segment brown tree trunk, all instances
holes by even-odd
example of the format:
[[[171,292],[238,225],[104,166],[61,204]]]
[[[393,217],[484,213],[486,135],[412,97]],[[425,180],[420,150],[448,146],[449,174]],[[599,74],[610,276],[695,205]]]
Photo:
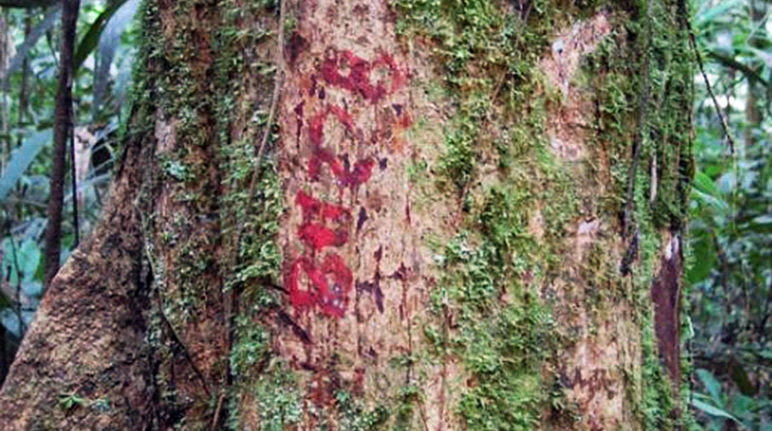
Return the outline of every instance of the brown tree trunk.
[[[121,429],[398,430],[675,429],[683,422],[679,345],[681,228],[691,169],[691,77],[682,2],[653,2],[642,10],[624,1],[608,7],[556,1],[526,2],[293,1],[259,2],[190,0],[146,2],[131,118],[126,128],[125,150],[102,221],[53,280],[0,394],[2,429]]]
[[[19,88],[17,120],[16,127],[20,129],[23,127],[28,108],[28,98],[27,89],[30,71],[29,62],[28,58],[26,57],[22,60],[21,73],[21,80]],[[32,12],[28,11],[24,21],[24,39],[27,40],[32,30]],[[22,146],[22,136],[20,132],[17,141],[17,147]]]
[[[76,33],[76,27],[80,0],[63,0],[63,8],[61,25],[62,31],[60,47],[59,74],[54,116],[52,164],[49,185],[49,200],[47,208],[47,221],[45,239],[44,284],[47,288],[60,268],[61,243],[65,179],[67,141],[72,129],[73,114],[72,99],[73,67],[74,44]]]

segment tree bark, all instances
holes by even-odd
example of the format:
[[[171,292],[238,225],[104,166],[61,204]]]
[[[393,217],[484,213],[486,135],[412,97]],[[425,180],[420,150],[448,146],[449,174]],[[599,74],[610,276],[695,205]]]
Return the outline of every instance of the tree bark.
[[[102,221],[54,279],[0,393],[2,429],[186,429],[647,430],[677,429],[683,422],[679,344],[683,218],[691,171],[691,72],[684,3],[662,0],[640,10],[630,1],[599,8],[592,2],[431,2],[281,1],[244,5],[239,0],[146,2],[131,115],[126,127],[125,150]]]

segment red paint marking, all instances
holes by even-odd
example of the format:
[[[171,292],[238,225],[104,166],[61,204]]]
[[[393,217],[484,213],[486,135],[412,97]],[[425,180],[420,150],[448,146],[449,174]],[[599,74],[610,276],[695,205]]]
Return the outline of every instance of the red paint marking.
[[[364,160],[358,161],[355,165],[353,170],[348,177],[348,181],[352,184],[356,184],[356,185],[367,182],[372,174],[372,171],[375,164],[373,160],[368,158]]]
[[[348,210],[344,207],[324,202],[321,208],[321,215],[324,219],[337,220],[345,217],[350,218]]]
[[[405,114],[406,115],[403,115],[399,121],[399,125],[403,128],[407,128],[411,126],[413,122],[411,117],[409,115]]]
[[[348,234],[342,230],[335,231],[319,224],[309,223],[300,226],[298,233],[298,236],[303,242],[314,250],[321,250],[322,248],[332,246],[339,247],[345,244],[348,238]]]
[[[325,314],[337,317],[343,317],[348,301],[348,293],[351,291],[353,282],[353,275],[351,271],[340,256],[334,254],[330,254],[325,257],[323,269],[325,274],[332,274],[334,282],[331,286],[327,285],[320,290],[319,304]]]
[[[379,101],[385,96],[394,92],[405,85],[407,77],[405,73],[399,69],[394,59],[390,55],[383,53],[374,62],[368,62],[347,50],[330,55],[322,64],[321,72],[323,79],[329,84],[360,95],[372,103]],[[391,82],[390,87],[384,78],[380,79],[374,83],[371,75],[372,71],[382,71],[387,73]],[[348,69],[347,74],[342,73],[341,69]]]
[[[302,209],[304,220],[309,220],[320,215],[323,219],[332,220],[336,220],[344,218],[350,218],[350,213],[345,207],[321,201],[313,197],[304,191],[302,190],[297,192],[295,201]]]
[[[322,166],[325,164],[329,166],[332,173],[336,178],[340,187],[357,186],[368,181],[371,175],[374,163],[369,157],[355,162],[353,171],[329,150],[323,147],[324,125],[331,114],[350,132],[353,131],[353,120],[350,114],[342,107],[335,105],[328,105],[327,109],[323,112],[314,116],[309,122],[309,139],[313,146],[313,156],[309,159],[307,168],[310,178],[314,181],[318,180]]]
[[[301,190],[297,192],[295,201],[302,209],[304,220],[319,212],[320,202],[305,192]]]
[[[328,247],[342,247],[347,243],[349,230],[353,229],[351,213],[346,207],[325,202],[301,190],[296,193],[295,203],[302,209],[303,223],[298,226],[297,237],[306,247],[304,255],[296,258],[285,272],[285,282],[288,287],[292,306],[303,309],[317,306],[324,315],[338,318],[343,317],[349,300],[348,296],[353,287],[353,274],[341,257],[329,252],[320,263],[316,253]],[[391,56],[384,53],[369,62],[355,55],[351,51],[331,52],[320,67],[321,80],[328,85],[359,95],[373,105],[406,85],[407,74],[399,68]],[[368,156],[357,160],[351,165],[347,154],[338,155],[331,149],[324,147],[324,129],[328,120],[336,120],[352,135],[355,130],[353,117],[346,108],[333,104],[325,104],[323,110],[308,119],[308,139],[311,145],[311,156],[306,164],[310,181],[317,181],[324,166],[329,168],[339,187],[354,188],[369,181],[375,165],[375,158]],[[318,91],[320,100],[325,100],[325,89],[313,74],[310,78],[309,96],[314,96]],[[406,128],[413,122],[410,116],[402,112],[402,105],[393,105],[399,119],[394,126]],[[304,113],[304,105],[301,101],[294,110],[298,120],[298,140]],[[362,228],[364,208],[361,208],[357,231]],[[386,163],[384,158],[380,163],[381,169],[385,169]],[[301,274],[305,274],[305,281],[301,280]]]
[[[286,278],[286,283],[289,289],[290,300],[295,307],[306,307],[315,304],[315,293],[312,291],[300,289],[300,281],[299,279],[301,270],[305,272],[312,284],[315,284],[323,280],[321,272],[317,270],[311,261],[305,257],[298,257],[292,264],[289,272]]]
[[[334,317],[343,317],[348,301],[348,296],[353,286],[353,275],[341,257],[336,254],[327,254],[320,269],[309,257],[299,257],[292,263],[287,280],[291,302],[295,307],[304,308],[318,305],[324,314]],[[301,289],[300,277],[302,272],[306,273],[311,289]]]
[[[337,184],[341,187],[354,187],[367,182],[370,179],[375,162],[369,158],[357,161],[352,170],[338,158],[333,156],[329,151],[321,150],[316,152],[308,162],[308,173],[312,181],[318,181],[321,169],[324,164],[328,165],[332,173],[337,178]]]
[[[350,114],[343,108],[339,106],[335,105],[328,105],[329,112],[333,114],[337,118],[345,125],[348,130],[352,129],[353,120]]]
[[[317,149],[309,160],[308,165],[308,173],[312,181],[318,181],[321,169],[323,164],[329,165],[331,172],[332,170],[333,175],[339,178],[344,176],[345,172],[344,168],[340,160],[329,151],[324,149]]]
[[[309,121],[309,139],[314,147],[321,147],[323,143],[324,124],[325,124],[330,114],[332,114],[349,132],[353,132],[353,120],[350,114],[343,108],[336,105],[328,105],[324,111],[312,117]]]
[[[394,92],[405,86],[407,79],[407,75],[404,71],[399,69],[393,57],[386,53],[382,53],[375,63],[377,66],[384,65],[392,72],[391,80],[392,84],[391,92]]]

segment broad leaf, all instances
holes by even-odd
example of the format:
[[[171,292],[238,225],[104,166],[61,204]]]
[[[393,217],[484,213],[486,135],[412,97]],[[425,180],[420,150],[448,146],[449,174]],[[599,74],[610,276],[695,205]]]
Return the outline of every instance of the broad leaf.
[[[103,11],[95,20],[91,25],[86,33],[80,41],[74,56],[73,70],[77,73],[80,68],[87,58],[96,47],[100,37],[106,25],[110,19],[126,2],[126,0],[118,0]]]
[[[721,403],[721,384],[710,371],[701,368],[701,369],[696,370],[696,373],[700,379],[703,383],[706,389],[716,403]]]
[[[745,0],[732,0],[728,1],[724,1],[718,2],[718,4],[712,7],[700,11],[695,14],[694,21],[695,27],[701,30],[707,24],[719,17],[727,14],[732,9],[745,4]]]
[[[687,280],[691,283],[694,284],[704,280],[710,275],[716,263],[717,258],[715,249],[710,232],[703,230],[693,229],[690,244],[694,258],[686,273]]]
[[[51,140],[51,129],[38,132],[23,141],[22,146],[13,151],[5,171],[0,179],[0,202],[2,202],[13,188],[46,143]]]
[[[691,404],[695,408],[704,412],[712,416],[720,417],[732,420],[739,424],[741,424],[739,420],[729,413],[724,410],[717,407],[704,402],[697,399],[692,399]]]

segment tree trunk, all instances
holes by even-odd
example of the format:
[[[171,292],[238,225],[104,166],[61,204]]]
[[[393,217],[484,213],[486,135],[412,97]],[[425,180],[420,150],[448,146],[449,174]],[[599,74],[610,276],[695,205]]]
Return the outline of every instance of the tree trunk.
[[[60,268],[62,227],[64,199],[66,159],[68,137],[73,133],[73,109],[72,105],[73,65],[74,46],[77,28],[77,21],[80,5],[80,0],[63,0],[59,66],[53,130],[53,145],[52,160],[49,184],[49,201],[47,207],[47,219],[44,252],[44,287],[48,287]],[[75,226],[75,236],[77,245],[77,220]]]
[[[683,218],[691,171],[691,72],[684,4],[670,0],[599,7],[595,2],[315,1],[183,0],[146,2],[131,116],[126,127],[124,153],[102,221],[54,278],[2,389],[0,420],[3,429],[465,430],[668,430],[684,424],[679,348]]]

